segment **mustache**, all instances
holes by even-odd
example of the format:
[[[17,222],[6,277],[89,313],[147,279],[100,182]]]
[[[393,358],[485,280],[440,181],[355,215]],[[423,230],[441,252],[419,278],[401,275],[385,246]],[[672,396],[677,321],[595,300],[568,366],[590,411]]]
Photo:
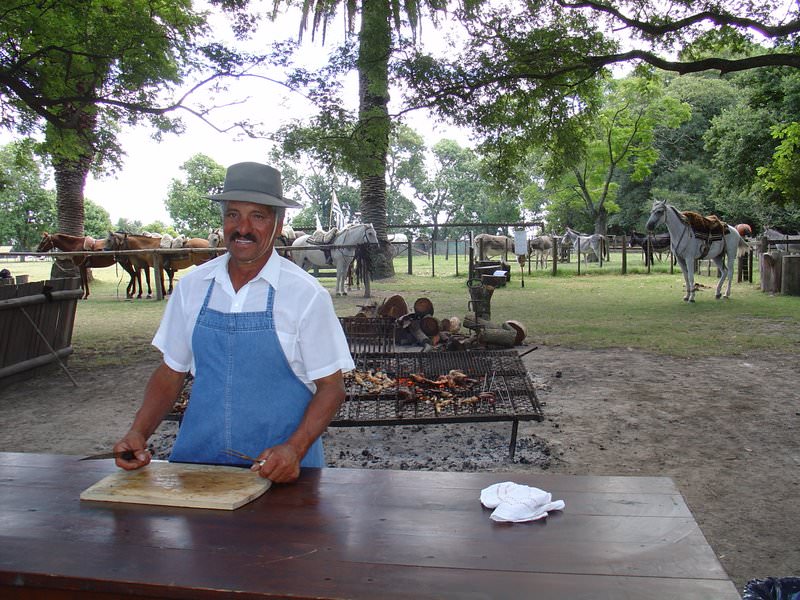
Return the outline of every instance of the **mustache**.
[[[251,242],[256,243],[257,241],[254,235],[248,234],[242,235],[237,231],[233,231],[229,237],[229,242],[233,243],[238,239],[244,239]]]

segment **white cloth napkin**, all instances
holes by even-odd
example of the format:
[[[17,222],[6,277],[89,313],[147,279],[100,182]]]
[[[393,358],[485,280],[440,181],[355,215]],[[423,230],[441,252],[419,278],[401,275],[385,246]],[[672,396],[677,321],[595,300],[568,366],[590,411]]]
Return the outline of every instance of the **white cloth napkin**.
[[[480,500],[483,505],[494,510],[490,517],[493,521],[504,522],[525,522],[539,519],[548,515],[549,511],[565,509],[565,503],[561,500],[552,501],[551,494],[541,489],[511,482],[503,482],[489,486],[481,491]]]

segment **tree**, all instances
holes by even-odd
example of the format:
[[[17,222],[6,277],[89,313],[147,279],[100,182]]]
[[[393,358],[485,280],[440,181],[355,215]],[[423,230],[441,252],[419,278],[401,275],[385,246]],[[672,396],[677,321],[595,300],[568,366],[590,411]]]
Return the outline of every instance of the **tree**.
[[[800,226],[796,215],[792,214],[793,203],[774,178],[781,170],[792,163],[796,154],[789,137],[783,147],[784,139],[775,136],[775,132],[790,131],[792,122],[800,121],[800,73],[795,69],[780,68],[756,70],[731,76],[731,83],[737,91],[736,102],[715,117],[704,137],[705,149],[716,172],[713,191],[715,207],[719,214],[759,226],[784,227],[792,231]]]
[[[12,245],[16,251],[34,250],[39,242],[44,231],[53,231],[55,227],[55,193],[45,187],[47,178],[46,169],[35,156],[29,139],[0,147],[0,243]]]
[[[400,31],[404,15],[414,37],[421,18],[423,6],[428,6],[433,12],[447,8],[444,0],[413,1],[402,3],[379,0],[344,1],[346,23],[350,32],[354,30],[356,15],[360,13],[360,24],[356,62],[359,85],[359,101],[358,118],[348,146],[352,154],[350,158],[360,185],[360,202],[363,222],[372,223],[382,244],[381,252],[371,256],[372,274],[376,279],[393,275],[392,251],[387,239],[386,172],[391,123],[388,110],[390,79],[390,59],[397,46],[392,35],[392,25]],[[302,0],[303,18],[300,32],[308,28],[308,16],[313,14],[312,35],[320,28],[324,31],[340,2],[329,0]],[[471,6],[476,0],[466,2]]]
[[[99,239],[104,239],[112,228],[112,225],[108,211],[87,198],[84,202],[85,215],[84,228],[86,235]]]
[[[417,210],[412,200],[406,196],[403,190],[416,184],[425,178],[425,153],[426,147],[423,138],[414,130],[403,124],[399,124],[393,127],[387,159],[387,183],[386,198],[387,218],[388,224],[398,224],[414,222],[418,219]]]
[[[122,217],[118,219],[115,229],[115,231],[118,231],[136,234],[140,234],[144,232],[144,226],[140,220],[132,220]]]
[[[630,170],[632,180],[640,180],[648,176],[658,157],[654,142],[655,127],[675,128],[690,118],[690,106],[664,94],[662,82],[657,78],[630,77],[610,82],[604,103],[592,128],[588,129],[582,152],[572,159],[559,153],[559,147],[551,151],[555,163],[564,167],[559,177],[548,182],[559,203],[574,207],[579,204],[593,226],[595,233],[607,234],[608,214],[618,208],[615,202],[617,186],[615,179],[619,172]],[[575,226],[574,222],[561,222],[562,226]]]
[[[782,198],[789,202],[800,205],[800,123],[793,121],[787,125],[777,125],[772,127],[771,131],[774,138],[780,141],[773,155],[771,164],[757,168],[758,175],[763,178],[765,188],[779,193]]]
[[[210,200],[208,196],[222,192],[225,178],[225,167],[203,154],[196,154],[188,159],[181,167],[185,174],[185,181],[174,179],[170,183],[165,205],[178,231],[190,237],[207,237],[209,230],[221,227],[221,214],[219,206]]]
[[[800,54],[795,43],[800,29],[799,5],[773,1],[739,3],[732,0],[692,2],[649,3],[638,0],[529,0],[524,3],[484,4],[477,18],[473,13],[465,23],[470,35],[463,51],[439,60],[423,53],[411,55],[404,65],[411,85],[410,103],[437,108],[441,114],[460,123],[474,125],[485,138],[484,145],[495,151],[510,172],[532,146],[570,148],[570,143],[601,106],[601,83],[611,67],[620,63],[645,64],[681,74],[715,69],[723,74],[774,65],[800,66]],[[678,59],[664,57],[677,52]],[[635,49],[622,51],[624,45]]]
[[[42,130],[45,139],[39,149],[43,156],[48,156],[54,169],[58,208],[58,230],[82,236],[84,227],[83,191],[86,177],[91,168],[101,172],[119,165],[122,150],[116,138],[118,127],[124,122],[131,124],[148,117],[160,132],[180,129],[180,122],[166,117],[181,103],[159,107],[160,96],[168,86],[181,83],[188,69],[201,65],[199,50],[194,41],[206,28],[204,14],[193,11],[190,0],[173,0],[153,3],[146,0],[52,2],[31,3],[21,0],[11,0],[3,9],[0,48],[0,124],[24,134]],[[211,49],[207,48],[206,56],[211,57]]]
[[[585,65],[595,69],[622,62],[642,61],[662,70],[685,74],[712,70],[728,73],[770,66],[783,66],[800,67],[800,56],[794,44],[800,31],[800,7],[773,0],[762,0],[756,3],[742,3],[729,0],[681,0],[667,4],[643,3],[637,0],[556,0],[556,4],[569,11],[579,12],[589,9],[605,20],[609,31],[626,30],[633,42],[642,45],[629,51],[585,56]],[[735,57],[717,54],[708,55],[707,51],[722,47],[749,46],[756,35],[773,42],[773,47],[758,53]],[[659,51],[671,51],[677,48],[684,50],[677,60],[664,57]],[[534,11],[547,2],[528,1],[529,10]]]

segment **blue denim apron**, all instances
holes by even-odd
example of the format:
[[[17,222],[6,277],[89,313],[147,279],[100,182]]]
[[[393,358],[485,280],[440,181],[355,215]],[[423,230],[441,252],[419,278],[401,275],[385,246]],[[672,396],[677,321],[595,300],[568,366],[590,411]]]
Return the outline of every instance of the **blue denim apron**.
[[[223,455],[222,451],[228,448],[256,457],[265,449],[285,442],[297,428],[312,398],[312,393],[293,372],[280,345],[273,318],[274,289],[270,284],[265,312],[224,313],[208,308],[214,285],[212,280],[197,319],[192,338],[192,345],[195,361],[195,376],[189,402],[169,461],[249,466],[253,463]],[[324,457],[321,439],[317,438],[301,462],[302,467],[324,467]]]

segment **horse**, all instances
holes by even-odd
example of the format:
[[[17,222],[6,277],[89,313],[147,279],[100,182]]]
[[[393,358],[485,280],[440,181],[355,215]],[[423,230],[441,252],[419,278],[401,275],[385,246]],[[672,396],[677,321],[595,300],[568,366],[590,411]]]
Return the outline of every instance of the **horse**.
[[[351,224],[337,233],[328,247],[332,246],[330,253],[333,263],[336,267],[336,285],[335,292],[337,296],[346,295],[345,282],[349,268],[355,257],[357,245],[365,244],[378,245],[379,241],[373,225],[369,224]],[[295,260],[303,269],[308,270],[314,266],[321,267],[327,267],[325,252],[307,241],[310,236],[305,234],[295,239],[292,245],[292,255]]]
[[[177,254],[167,253],[163,254],[163,266],[168,276],[169,285],[165,291],[165,295],[171,295],[174,287],[174,275],[178,270],[200,265],[212,259],[213,255],[209,253],[195,253],[191,252]],[[162,237],[161,247],[173,249],[203,249],[217,246],[222,236],[212,231],[207,238],[187,238],[183,234],[173,239],[167,246],[164,242],[169,241],[166,235]]]
[[[89,284],[88,269],[92,267],[101,268],[111,266],[117,261],[130,276],[130,281],[127,287],[128,293],[133,288],[135,272],[129,260],[122,258],[118,261],[112,256],[105,255],[100,252],[104,249],[105,240],[96,240],[89,236],[75,236],[59,233],[50,234],[45,231],[37,248],[37,252],[47,252],[56,248],[65,252],[91,251],[99,254],[72,258],[73,263],[78,267],[81,280],[81,285],[84,291],[82,299],[89,299]]]
[[[737,256],[743,255],[747,251],[748,246],[733,226],[722,223],[723,235],[714,235],[695,231],[689,223],[687,217],[673,206],[662,200],[654,203],[645,228],[650,232],[659,224],[665,224],[671,236],[671,250],[682,270],[686,285],[686,294],[683,299],[688,302],[695,302],[694,268],[696,260],[706,258],[713,260],[721,274],[716,289],[715,299],[720,299],[723,282],[727,276],[727,289],[724,295],[726,299],[730,297],[734,262]]]
[[[772,228],[765,228],[763,235],[766,238],[771,241],[783,241],[784,243],[771,245],[777,250],[787,253],[795,253],[800,252],[800,241],[797,236],[790,236]]]
[[[473,244],[474,248],[478,251],[478,260],[482,261],[494,256],[503,256],[503,260],[506,261],[509,252],[514,253],[514,238],[503,235],[495,235],[483,233],[474,237]]]
[[[634,230],[630,232],[629,241],[629,247],[641,247],[646,267],[653,264],[653,254],[658,252],[659,258],[661,262],[661,255],[664,250],[668,251],[670,246],[670,237],[669,233],[663,233],[652,235],[640,234]]]
[[[601,263],[603,259],[608,260],[607,243],[606,239],[603,235],[598,233],[587,235],[579,233],[567,227],[561,241],[574,245],[580,254],[583,254],[585,263],[588,269],[588,258],[590,252],[594,252],[595,255]],[[577,260],[580,262],[580,255]]]
[[[553,245],[553,240],[551,236],[545,235],[540,236],[536,236],[528,240],[528,256],[535,253],[535,264],[537,269],[541,263],[542,268],[546,270],[548,261]]]
[[[126,232],[110,232],[105,241],[105,250],[112,252],[126,250],[133,250],[156,249],[161,247],[162,236],[154,235],[130,234]],[[135,270],[135,281],[138,285],[138,293],[137,298],[141,298],[143,293],[141,275],[143,269],[148,289],[147,295],[148,299],[152,297],[152,293],[149,270],[154,264],[152,254],[138,256],[129,256],[130,260]],[[135,292],[135,288],[127,297],[132,298]],[[162,291],[164,288],[164,283],[162,279]]]

